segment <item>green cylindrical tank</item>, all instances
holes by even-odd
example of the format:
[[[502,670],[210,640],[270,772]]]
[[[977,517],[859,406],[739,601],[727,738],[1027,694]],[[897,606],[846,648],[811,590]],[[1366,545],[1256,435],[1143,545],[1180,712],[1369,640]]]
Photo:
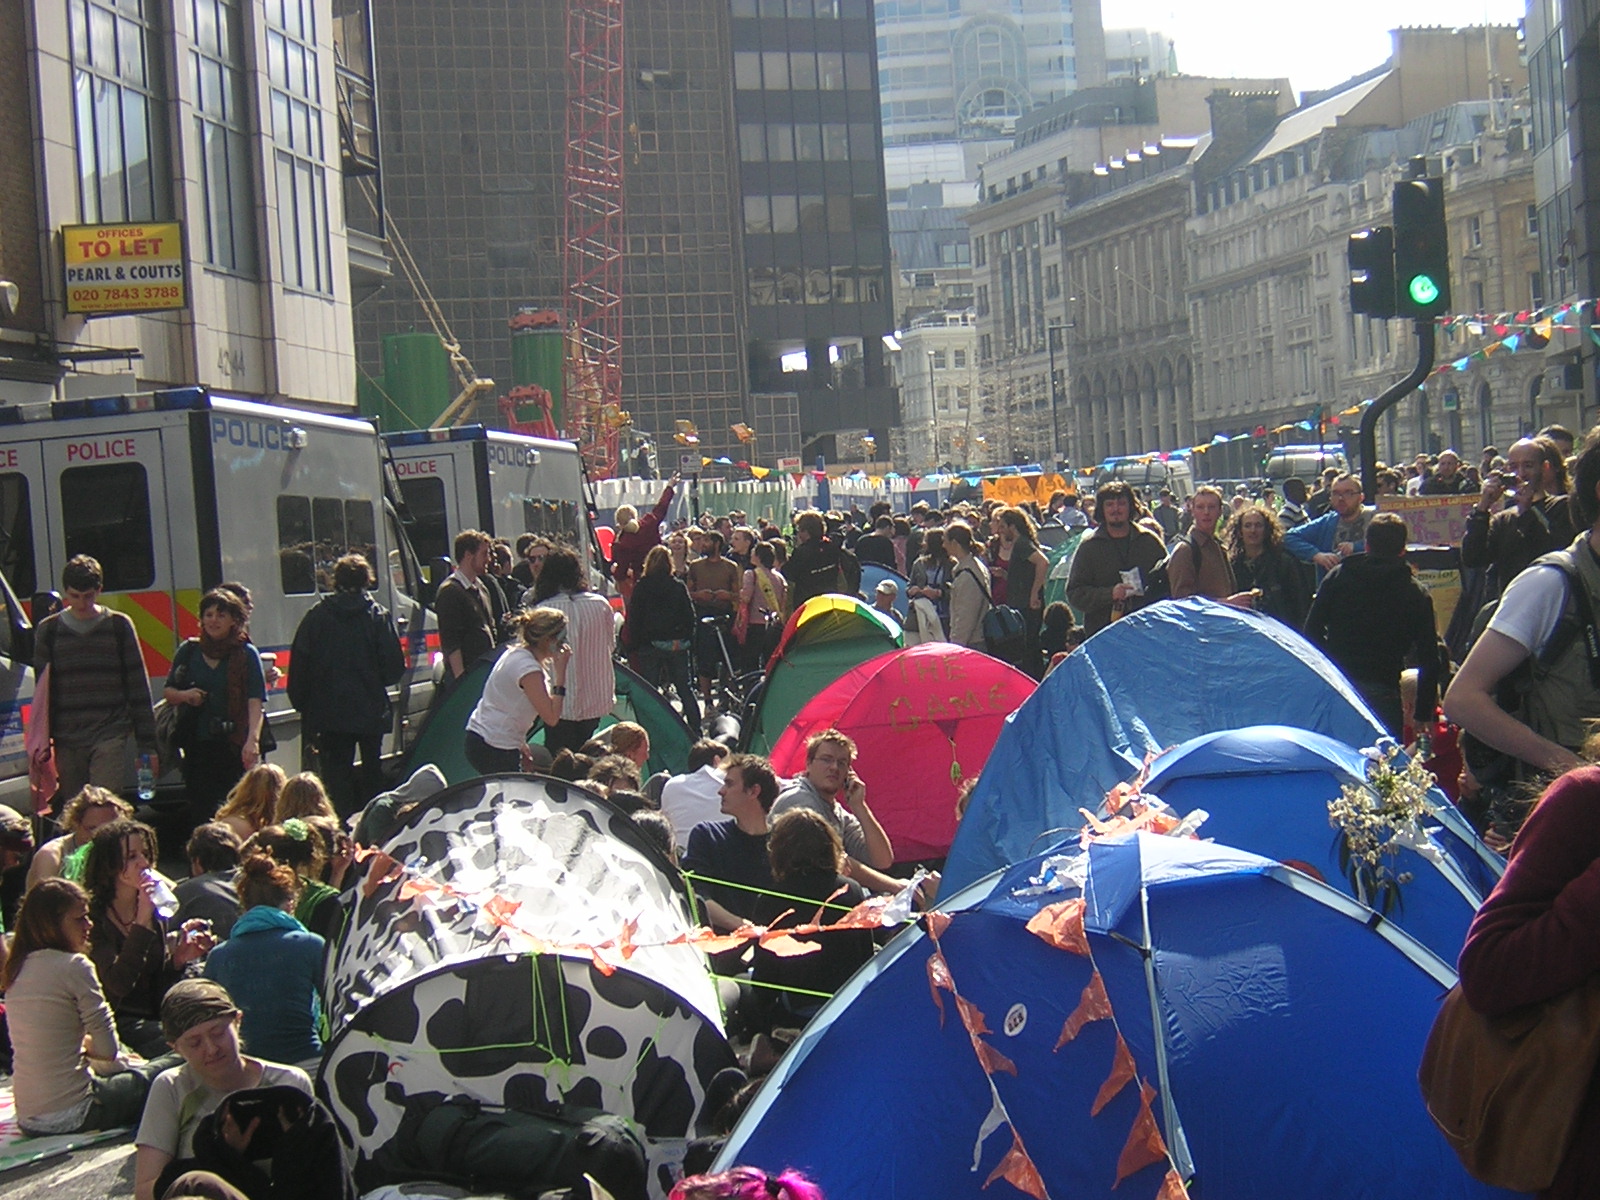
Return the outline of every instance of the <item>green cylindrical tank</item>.
[[[386,335],[383,340],[384,390],[392,404],[385,406],[390,415],[385,427],[423,429],[431,427],[449,405],[452,399],[451,372],[448,354],[441,340],[433,333],[411,332]]]
[[[560,429],[564,425],[563,396],[564,355],[566,342],[561,315],[553,311],[522,308],[509,321],[512,337],[512,387],[535,387],[544,389],[550,397],[550,412],[555,428]],[[518,420],[536,420],[543,415],[536,405],[530,404],[517,412]]]

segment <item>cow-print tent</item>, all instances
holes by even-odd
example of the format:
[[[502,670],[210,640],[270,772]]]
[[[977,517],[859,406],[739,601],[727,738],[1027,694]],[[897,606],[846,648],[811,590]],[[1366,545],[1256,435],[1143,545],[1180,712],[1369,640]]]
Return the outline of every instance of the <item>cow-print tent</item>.
[[[694,926],[683,880],[622,812],[581,787],[543,778],[505,774],[448,787],[408,814],[381,849],[403,867],[386,882],[355,891],[345,932],[329,956],[326,993],[333,1031],[319,1078],[347,1140],[363,1190],[386,1181],[373,1157],[395,1136],[410,1099],[457,1096],[524,1110],[558,1100],[616,1114],[633,1122],[648,1147],[653,1188],[665,1189],[715,1073],[735,1062],[723,1033],[715,986],[698,949],[666,943]],[[630,922],[636,949],[608,975],[581,948],[617,939]],[[509,904],[516,904],[514,924],[553,948],[547,953],[502,923]],[[420,885],[447,884],[454,894],[417,894]]]

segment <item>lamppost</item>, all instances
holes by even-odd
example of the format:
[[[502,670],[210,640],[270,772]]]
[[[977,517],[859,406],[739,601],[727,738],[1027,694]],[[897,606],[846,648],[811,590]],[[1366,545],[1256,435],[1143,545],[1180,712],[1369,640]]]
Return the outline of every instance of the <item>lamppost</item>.
[[[1047,345],[1049,358],[1051,427],[1051,468],[1060,459],[1060,449],[1059,418],[1058,413],[1060,400],[1055,358],[1059,331],[1064,327],[1058,322],[1052,322],[1047,328]]]
[[[939,451],[937,393],[934,373],[935,351],[927,350],[926,355],[928,369],[930,406],[932,423],[932,439],[933,443],[932,466],[937,469],[939,461]]]

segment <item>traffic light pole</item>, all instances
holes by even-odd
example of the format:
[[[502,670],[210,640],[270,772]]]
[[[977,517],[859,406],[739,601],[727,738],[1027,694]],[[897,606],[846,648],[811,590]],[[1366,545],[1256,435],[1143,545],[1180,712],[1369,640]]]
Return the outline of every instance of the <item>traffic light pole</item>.
[[[1417,364],[1407,376],[1381,393],[1363,414],[1359,435],[1363,491],[1368,502],[1372,502],[1377,495],[1376,474],[1377,468],[1376,437],[1379,418],[1399,401],[1418,388],[1432,371],[1436,352],[1436,328],[1432,319],[1418,319],[1413,323],[1418,345]]]

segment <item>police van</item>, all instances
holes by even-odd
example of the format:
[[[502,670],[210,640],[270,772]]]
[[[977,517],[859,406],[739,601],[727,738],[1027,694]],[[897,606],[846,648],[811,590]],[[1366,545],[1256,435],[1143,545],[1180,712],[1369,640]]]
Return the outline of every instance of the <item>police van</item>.
[[[587,571],[592,558],[583,469],[577,446],[571,442],[531,437],[472,425],[441,429],[397,432],[384,435],[407,511],[407,530],[417,554],[425,565],[452,559],[454,534],[471,527],[513,543],[523,533],[535,533],[576,550]]]
[[[156,698],[181,640],[199,634],[199,604],[205,592],[223,581],[242,581],[252,592],[251,639],[285,673],[293,671],[288,652],[301,618],[332,588],[332,565],[345,552],[364,553],[378,575],[374,595],[394,616],[411,665],[396,694],[395,751],[431,697],[432,619],[419,601],[421,572],[387,483],[382,444],[370,422],[231,399],[198,387],[64,402],[41,406],[0,407],[0,571],[21,596],[57,590],[63,566],[72,555],[89,554],[100,562],[106,579],[101,603],[131,617]],[[25,660],[0,672],[7,693],[0,696],[0,800],[13,800],[28,787],[21,741],[23,716],[32,698],[32,670]],[[280,679],[268,694],[267,711],[280,748],[270,757],[292,771],[300,768],[299,722]],[[17,642],[15,621],[6,638]]]

